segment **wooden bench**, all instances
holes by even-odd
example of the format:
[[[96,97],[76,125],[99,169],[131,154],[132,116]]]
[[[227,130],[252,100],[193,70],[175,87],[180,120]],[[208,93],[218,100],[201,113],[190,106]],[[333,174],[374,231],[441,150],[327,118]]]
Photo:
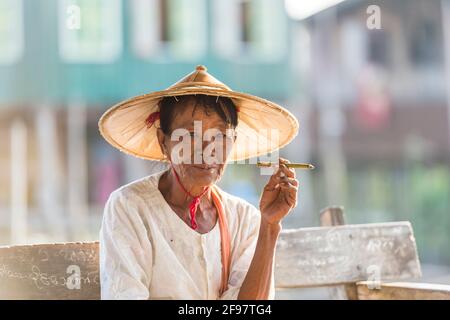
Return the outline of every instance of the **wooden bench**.
[[[321,227],[283,230],[277,245],[275,268],[276,288],[294,288],[324,286],[330,286],[330,292],[336,297],[351,299],[450,299],[450,286],[412,283],[387,283],[386,281],[401,281],[419,278],[421,273],[417,250],[412,228],[409,222],[400,222],[354,225],[344,225],[342,208],[332,207],[324,210],[321,214]],[[72,242],[68,243],[41,244],[0,247],[0,299],[100,299],[100,291],[98,242]]]

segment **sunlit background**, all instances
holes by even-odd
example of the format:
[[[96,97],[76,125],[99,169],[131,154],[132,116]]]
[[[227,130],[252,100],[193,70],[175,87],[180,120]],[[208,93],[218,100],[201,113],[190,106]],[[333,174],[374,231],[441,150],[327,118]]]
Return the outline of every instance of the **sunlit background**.
[[[285,219],[284,228],[319,226],[319,211],[330,204],[344,206],[347,223],[365,223],[409,220],[413,225],[425,281],[450,284],[450,0],[320,1],[288,0],[0,0],[0,245],[48,242],[97,240],[105,202],[112,191],[122,185],[162,169],[160,164],[126,156],[106,143],[98,133],[97,120],[109,106],[132,96],[166,88],[200,64],[206,65],[210,73],[234,89],[263,97],[286,107],[300,120],[299,136],[279,153],[291,161],[310,162],[316,165],[315,171],[297,171],[300,182],[299,206]],[[260,192],[267,180],[254,165],[231,164],[220,184],[226,190],[258,206]],[[280,297],[322,298],[324,291],[299,291],[295,293],[280,292]],[[380,9],[380,30],[369,24],[374,4]]]

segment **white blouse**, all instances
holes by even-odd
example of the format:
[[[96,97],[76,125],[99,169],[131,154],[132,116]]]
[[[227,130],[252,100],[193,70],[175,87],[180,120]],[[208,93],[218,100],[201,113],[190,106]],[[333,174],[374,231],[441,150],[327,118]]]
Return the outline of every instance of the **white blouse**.
[[[106,203],[100,233],[100,263],[101,299],[236,299],[253,257],[257,242],[260,220],[260,212],[251,204],[218,188],[222,197],[222,201],[227,218],[231,242],[231,263],[228,289],[219,297],[222,270],[219,221],[207,234],[201,234],[192,229],[171,209],[158,188],[159,179],[165,170],[124,185],[112,193]],[[274,266],[272,264],[272,278],[269,299],[275,299]]]

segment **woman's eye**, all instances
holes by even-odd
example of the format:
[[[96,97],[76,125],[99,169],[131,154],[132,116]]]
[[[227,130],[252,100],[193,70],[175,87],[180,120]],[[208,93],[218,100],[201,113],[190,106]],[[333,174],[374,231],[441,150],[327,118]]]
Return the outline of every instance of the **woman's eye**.
[[[214,136],[214,140],[219,142],[224,140],[228,137],[226,135],[222,133],[219,133]]]

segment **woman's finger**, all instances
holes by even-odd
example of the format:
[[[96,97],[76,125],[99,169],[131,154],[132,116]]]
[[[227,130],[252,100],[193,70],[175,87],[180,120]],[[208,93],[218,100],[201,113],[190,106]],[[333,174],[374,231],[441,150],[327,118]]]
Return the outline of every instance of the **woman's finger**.
[[[290,182],[281,182],[280,185],[281,188],[283,188],[283,190],[287,190],[291,191],[292,190],[296,192],[298,191],[298,185],[295,185]]]
[[[286,176],[293,178],[297,177],[296,176],[295,170],[292,168],[288,168],[286,165],[286,163],[280,163],[279,168]]]
[[[295,178],[295,171],[296,170],[287,168],[285,164],[290,162],[288,160],[283,158],[279,158],[279,164],[280,162],[278,169],[270,178],[268,182],[264,188],[264,190],[269,191],[273,191],[277,189],[283,185],[282,182],[288,182],[294,186],[298,186],[298,182]]]
[[[284,176],[285,177],[281,177],[280,182],[280,183],[284,182],[288,182],[293,185],[296,186],[300,185],[299,184],[299,181],[297,179],[293,178],[291,178]]]
[[[290,206],[295,207],[297,204],[297,190],[295,190],[295,187],[291,186],[284,186],[280,185],[280,187],[282,190],[284,201]]]
[[[293,178],[283,177],[282,179],[281,177],[280,187],[282,191],[284,194],[288,194],[292,199],[296,201],[299,187],[299,182],[297,179]]]
[[[265,187],[266,190],[271,190],[275,188],[280,182],[282,177],[281,176],[281,171],[279,168],[270,178],[268,182]]]

